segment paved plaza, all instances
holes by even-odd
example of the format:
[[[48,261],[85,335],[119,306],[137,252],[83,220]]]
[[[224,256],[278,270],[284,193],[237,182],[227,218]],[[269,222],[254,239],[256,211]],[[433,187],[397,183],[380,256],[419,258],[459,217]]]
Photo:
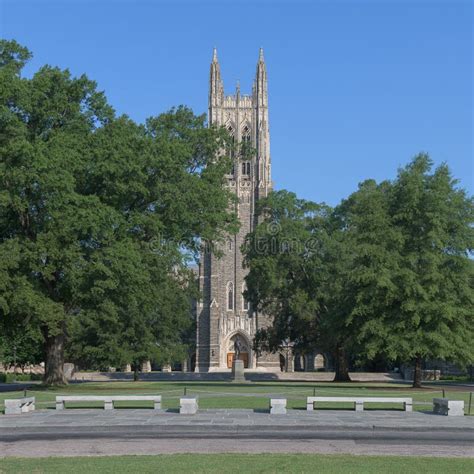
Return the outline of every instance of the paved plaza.
[[[60,431],[64,433],[84,427],[99,431],[103,428],[125,426],[129,428],[164,430],[168,431],[174,427],[204,430],[209,427],[230,432],[246,430],[258,432],[263,429],[302,430],[342,429],[381,430],[447,431],[464,431],[474,434],[474,417],[450,417],[431,414],[433,413],[375,410],[367,410],[363,412],[356,412],[349,410],[317,410],[310,412],[303,410],[288,410],[287,415],[270,415],[267,410],[235,409],[200,409],[196,415],[181,415],[175,410],[127,409],[106,410],[98,409],[79,409],[71,408],[63,411],[49,410],[40,410],[22,415],[0,416],[0,439],[16,432],[36,432],[43,431],[47,433]]]
[[[289,410],[286,415],[271,415],[267,412],[251,410],[209,409],[190,416],[182,415],[171,410],[125,409],[110,410],[90,409],[68,409],[64,411],[42,410],[22,415],[0,416],[0,454],[4,456],[37,456],[145,454],[188,452],[304,452],[370,454],[408,454],[432,456],[474,456],[474,417],[450,417],[418,412],[374,411],[357,412],[342,410],[324,410],[309,412],[302,410]]]

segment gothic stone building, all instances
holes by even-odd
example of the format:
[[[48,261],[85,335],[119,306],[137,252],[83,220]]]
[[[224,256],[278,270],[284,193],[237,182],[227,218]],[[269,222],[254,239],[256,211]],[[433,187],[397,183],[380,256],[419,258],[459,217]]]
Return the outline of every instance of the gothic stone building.
[[[234,355],[234,341],[239,338],[241,346],[241,358],[248,369],[268,371],[280,371],[279,354],[262,354],[257,357],[252,348],[252,343],[256,330],[269,324],[269,318],[252,310],[244,297],[246,269],[243,268],[243,258],[241,248],[246,236],[256,226],[255,205],[259,198],[267,196],[272,187],[270,157],[270,146],[268,110],[267,75],[262,49],[260,52],[256,70],[256,75],[251,95],[242,95],[238,84],[234,95],[225,95],[217,54],[215,49],[210,69],[209,100],[209,123],[225,127],[233,138],[237,151],[242,142],[249,144],[256,152],[244,162],[237,152],[234,157],[235,161],[232,174],[228,175],[227,185],[237,196],[237,211],[241,226],[237,235],[230,235],[221,249],[222,256],[217,257],[210,251],[203,252],[199,267],[199,281],[202,297],[196,308],[197,320],[196,359],[195,371],[200,372],[219,371],[231,368]]]

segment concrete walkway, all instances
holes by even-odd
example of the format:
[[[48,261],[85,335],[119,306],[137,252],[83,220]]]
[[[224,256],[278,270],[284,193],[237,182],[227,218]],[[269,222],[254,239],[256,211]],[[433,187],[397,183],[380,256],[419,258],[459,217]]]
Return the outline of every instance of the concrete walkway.
[[[65,411],[43,410],[21,415],[0,416],[0,456],[38,456],[146,454],[185,452],[312,452],[327,453],[433,455],[474,457],[474,417],[446,417],[417,412],[377,411],[356,412],[327,410],[308,412],[301,410],[289,410],[287,415],[277,415],[249,410],[202,410],[196,415],[183,415],[170,411],[157,411],[145,409],[122,409],[107,411],[99,409],[70,409]]]
[[[460,430],[474,433],[474,417],[450,417],[421,412],[370,410],[359,412],[348,410],[317,410],[310,412],[303,410],[288,410],[287,415],[270,415],[267,411],[246,409],[200,409],[197,415],[181,415],[175,410],[125,409],[108,410],[98,409],[76,409],[72,408],[61,411],[52,410],[37,410],[28,414],[0,416],[0,436],[4,436],[5,432],[20,431],[39,428],[46,431],[67,430],[79,427],[101,428],[118,426],[157,427],[197,427],[204,429],[211,426],[231,429],[235,427],[259,430],[263,428],[330,429],[393,429],[397,430],[404,429],[419,431],[430,430],[437,431]]]

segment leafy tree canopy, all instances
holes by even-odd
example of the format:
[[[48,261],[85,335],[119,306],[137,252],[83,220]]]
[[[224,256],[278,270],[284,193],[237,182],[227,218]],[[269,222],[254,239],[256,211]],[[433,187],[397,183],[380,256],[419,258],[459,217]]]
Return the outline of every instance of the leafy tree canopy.
[[[218,154],[226,139],[223,131],[206,127],[204,116],[196,116],[184,106],[148,120],[143,126],[124,116],[117,117],[105,97],[85,75],[75,79],[67,70],[44,66],[29,79],[21,78],[20,72],[31,53],[14,42],[1,41],[0,46],[0,224],[0,316],[1,324],[12,327],[13,323],[36,328],[41,332],[46,364],[46,382],[63,383],[62,364],[68,340],[73,340],[71,355],[101,366],[118,356],[118,360],[137,363],[156,354],[158,348],[177,344],[173,329],[189,326],[193,280],[185,265],[185,251],[196,252],[201,239],[215,240],[236,229],[236,217],[229,212],[231,197],[222,184],[230,161]]]
[[[376,360],[379,356],[393,361],[416,362],[416,386],[421,382],[421,360],[439,358],[467,364],[474,360],[472,341],[474,337],[473,290],[473,262],[470,258],[473,246],[473,201],[451,176],[446,164],[432,170],[432,161],[422,153],[400,171],[396,180],[377,183],[371,179],[362,183],[358,190],[334,209],[297,199],[294,194],[283,191],[274,193],[260,203],[261,222],[250,236],[246,250],[246,263],[251,270],[247,278],[248,297],[256,309],[274,317],[273,326],[257,335],[257,346],[277,350],[285,340],[291,340],[295,348],[323,347],[334,354],[337,380],[348,379],[346,353],[356,354],[359,361]]]
[[[415,384],[421,384],[421,360],[438,358],[466,364],[474,360],[472,340],[474,336],[473,291],[473,261],[469,258],[473,247],[473,226],[474,210],[473,201],[452,177],[447,166],[442,164],[432,172],[432,163],[427,155],[421,154],[399,172],[395,182],[377,185],[372,182],[364,183],[359,190],[343,203],[338,211],[343,216],[348,241],[354,253],[350,274],[347,283],[352,309],[348,320],[369,359],[381,353],[390,359],[415,360],[417,368]]]

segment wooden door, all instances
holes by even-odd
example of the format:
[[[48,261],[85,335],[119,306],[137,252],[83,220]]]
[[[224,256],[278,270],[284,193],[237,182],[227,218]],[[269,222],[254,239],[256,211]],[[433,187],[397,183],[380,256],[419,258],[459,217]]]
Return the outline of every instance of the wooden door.
[[[228,368],[232,368],[232,362],[233,364],[235,354],[233,352],[229,352],[228,354],[227,352],[227,366]],[[244,363],[244,368],[248,368],[248,353],[244,352],[243,351],[240,355],[240,361],[241,359]]]

